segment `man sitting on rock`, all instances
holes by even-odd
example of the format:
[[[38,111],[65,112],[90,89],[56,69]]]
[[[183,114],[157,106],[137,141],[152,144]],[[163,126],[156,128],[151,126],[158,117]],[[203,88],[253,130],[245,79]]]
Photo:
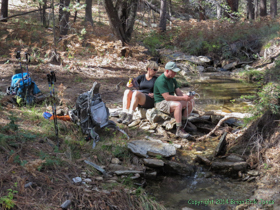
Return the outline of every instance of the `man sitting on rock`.
[[[190,136],[184,129],[182,124],[182,120],[187,120],[187,118],[191,112],[193,108],[193,104],[191,100],[195,97],[189,96],[182,93],[178,86],[176,79],[174,78],[177,72],[181,71],[174,62],[169,62],[165,65],[165,69],[164,73],[159,76],[154,85],[154,95],[155,107],[162,112],[169,114],[173,113],[176,121],[176,136],[183,138]]]

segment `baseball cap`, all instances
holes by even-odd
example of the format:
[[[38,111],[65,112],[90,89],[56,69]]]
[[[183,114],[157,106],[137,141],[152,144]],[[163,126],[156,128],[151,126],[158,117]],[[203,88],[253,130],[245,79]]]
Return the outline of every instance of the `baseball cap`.
[[[181,69],[178,68],[175,62],[169,62],[165,65],[165,69],[170,70],[172,70],[174,72],[179,72]]]

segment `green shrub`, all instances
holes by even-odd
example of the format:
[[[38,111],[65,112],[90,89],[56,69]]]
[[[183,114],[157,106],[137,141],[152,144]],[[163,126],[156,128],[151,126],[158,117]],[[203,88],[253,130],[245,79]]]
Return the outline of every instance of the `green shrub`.
[[[0,197],[0,203],[4,209],[11,209],[15,206],[15,202],[13,200],[14,194],[17,194],[18,192],[18,191],[11,189],[6,190],[8,191],[8,195]],[[17,187],[17,183],[15,183],[15,187]]]
[[[279,108],[280,108],[279,102],[280,94],[280,86],[279,84],[270,82],[262,88],[262,90],[257,93],[257,96],[254,101],[254,106],[249,108],[249,111],[253,116],[249,118],[245,119],[245,123],[247,123],[258,118],[264,114],[265,112],[270,111],[274,114],[279,114],[280,112]],[[252,99],[252,96],[243,96],[240,98],[251,99]]]

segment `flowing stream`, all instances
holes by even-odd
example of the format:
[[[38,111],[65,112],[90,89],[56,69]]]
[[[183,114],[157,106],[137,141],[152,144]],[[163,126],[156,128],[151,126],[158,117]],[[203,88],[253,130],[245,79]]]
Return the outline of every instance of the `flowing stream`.
[[[178,176],[164,176],[155,181],[149,181],[148,187],[146,189],[151,196],[154,196],[157,201],[163,203],[167,209],[178,210],[187,207],[191,209],[208,210],[213,210],[234,209],[238,204],[250,202],[249,198],[253,195],[253,191],[255,187],[254,183],[243,182],[207,171],[201,167],[198,167],[194,175],[186,177]],[[255,93],[256,89],[255,85],[232,79],[216,78],[197,82],[193,81],[190,88],[182,88],[183,92],[194,91],[199,94],[199,98],[195,100],[195,105],[203,110],[221,110],[225,112],[245,112],[244,107],[250,106],[250,104],[245,102],[239,102],[240,95],[249,95]],[[212,141],[207,142],[207,146],[203,145],[198,145],[201,143],[194,143],[198,146],[207,148],[206,151],[199,154],[212,154],[219,140],[217,139]],[[196,150],[185,150],[181,152],[183,156],[194,158],[197,154]]]
[[[166,208],[170,210],[180,210],[186,207],[199,210],[224,210],[234,209],[239,204],[250,202],[250,198],[253,194],[253,190],[256,188],[254,183],[241,182],[237,180],[229,178],[219,175],[215,175],[200,168],[196,172],[193,176],[185,177],[176,176],[162,177],[162,179],[148,184],[147,190],[151,196],[155,197],[157,201],[163,203]]]

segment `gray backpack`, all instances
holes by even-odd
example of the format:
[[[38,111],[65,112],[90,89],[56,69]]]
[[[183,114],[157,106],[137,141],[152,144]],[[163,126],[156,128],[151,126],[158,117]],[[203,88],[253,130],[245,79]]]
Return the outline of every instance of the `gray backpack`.
[[[93,149],[99,140],[99,135],[95,131],[96,128],[102,128],[106,127],[115,129],[119,130],[123,133],[128,137],[126,133],[117,126],[115,122],[108,119],[110,114],[109,111],[104,102],[103,102],[99,93],[100,84],[94,82],[91,90],[86,92],[79,95],[76,101],[76,109],[70,112],[71,119],[81,127],[83,133],[88,135],[87,139],[93,138]]]

